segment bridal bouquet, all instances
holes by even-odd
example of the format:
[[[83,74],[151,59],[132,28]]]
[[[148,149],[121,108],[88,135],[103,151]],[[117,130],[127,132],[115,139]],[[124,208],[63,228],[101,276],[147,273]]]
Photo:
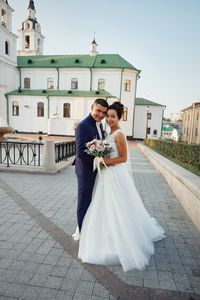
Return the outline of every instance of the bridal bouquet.
[[[95,139],[85,144],[86,148],[85,152],[90,155],[93,156],[94,156],[93,169],[94,171],[97,167],[97,169],[100,175],[100,171],[102,165],[103,166],[107,167],[105,163],[104,162],[103,157],[108,156],[113,150],[113,149],[108,141]]]
[[[86,148],[85,152],[90,155],[96,157],[102,157],[109,156],[109,155],[113,150],[113,149],[108,141],[103,140],[99,140],[95,139],[87,143],[86,144]]]

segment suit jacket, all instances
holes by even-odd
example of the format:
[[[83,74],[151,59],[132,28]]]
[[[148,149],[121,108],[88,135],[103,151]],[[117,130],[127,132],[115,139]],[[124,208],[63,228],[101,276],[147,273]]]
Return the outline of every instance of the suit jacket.
[[[76,153],[75,166],[75,170],[77,175],[86,176],[90,173],[93,172],[93,160],[94,158],[86,153],[85,150],[86,149],[85,144],[90,141],[96,138],[96,139],[100,139],[98,131],[96,126],[96,122],[92,117],[90,114],[89,116],[84,119],[78,126],[76,132]],[[103,128],[101,128],[103,139],[104,137],[104,133],[102,129]]]

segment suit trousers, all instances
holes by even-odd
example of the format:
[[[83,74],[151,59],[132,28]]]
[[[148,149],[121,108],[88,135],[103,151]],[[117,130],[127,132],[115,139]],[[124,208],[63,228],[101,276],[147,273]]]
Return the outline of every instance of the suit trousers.
[[[78,198],[77,215],[77,219],[78,223],[79,231],[81,231],[82,224],[84,217],[91,202],[93,189],[96,176],[96,172],[94,172],[88,176],[78,176],[77,174],[78,186]]]

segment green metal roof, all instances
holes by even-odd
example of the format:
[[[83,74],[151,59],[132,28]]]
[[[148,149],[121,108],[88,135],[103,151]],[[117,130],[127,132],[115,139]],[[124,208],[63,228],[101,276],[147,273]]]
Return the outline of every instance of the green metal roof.
[[[110,68],[131,69],[139,72],[141,71],[137,69],[118,54],[99,54],[95,56],[85,55],[46,55],[24,56],[18,56],[17,59],[18,67],[21,68]]]
[[[96,91],[94,90],[90,91],[70,90],[39,90],[19,89],[10,92],[5,95],[9,96],[13,95],[18,96],[47,96],[72,97],[94,97],[113,98],[114,96],[104,90],[100,90]]]
[[[168,131],[166,132],[170,131],[170,132],[174,130],[176,128],[169,126],[171,127],[165,127],[165,126],[161,129],[164,131]]]
[[[136,98],[135,101],[135,105],[143,105],[148,106],[146,105],[153,106],[164,106],[166,105],[156,103],[156,102],[151,101],[147,99],[141,98]]]

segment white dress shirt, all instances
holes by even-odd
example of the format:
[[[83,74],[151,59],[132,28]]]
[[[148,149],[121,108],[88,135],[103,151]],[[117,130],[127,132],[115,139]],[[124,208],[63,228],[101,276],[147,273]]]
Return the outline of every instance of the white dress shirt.
[[[99,134],[100,139],[102,140],[103,139],[102,132],[100,126],[101,122],[96,122],[96,126]]]

